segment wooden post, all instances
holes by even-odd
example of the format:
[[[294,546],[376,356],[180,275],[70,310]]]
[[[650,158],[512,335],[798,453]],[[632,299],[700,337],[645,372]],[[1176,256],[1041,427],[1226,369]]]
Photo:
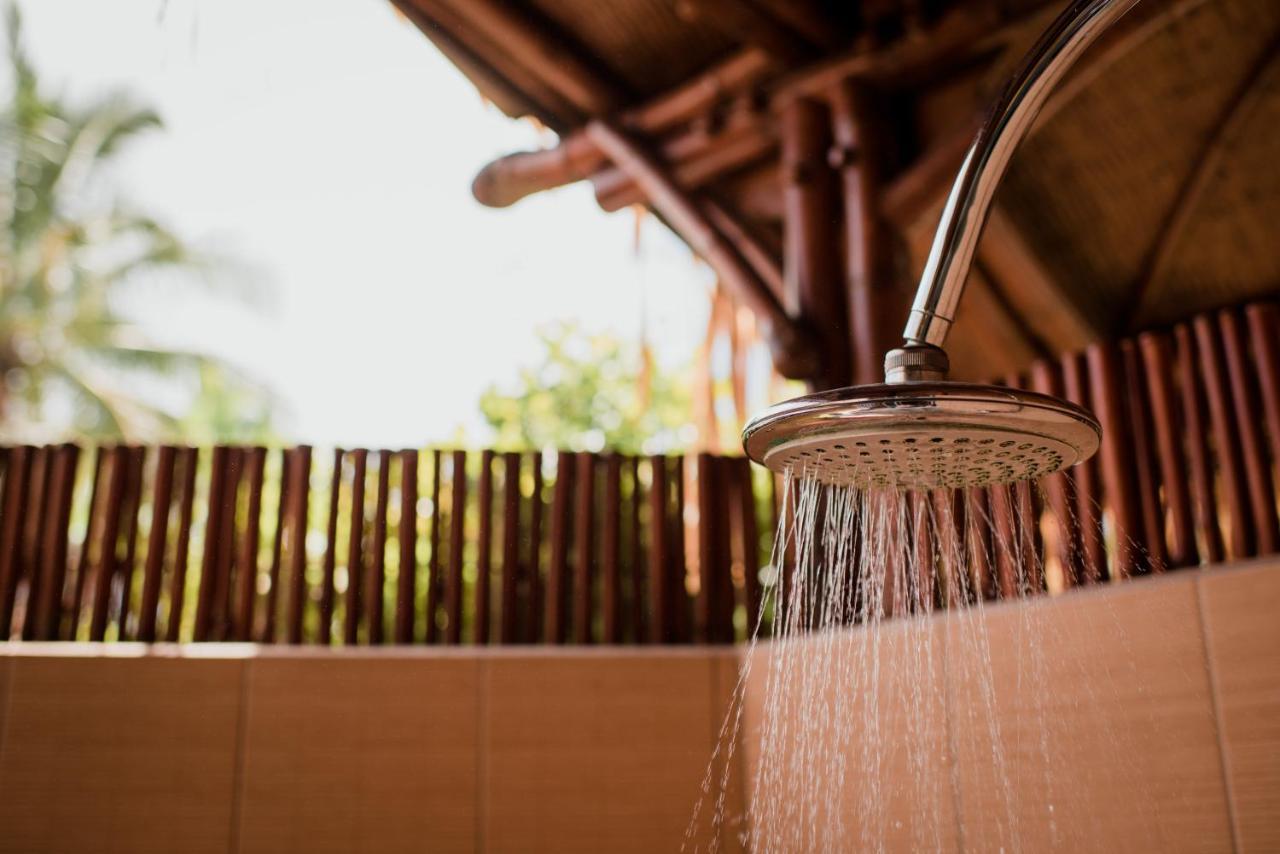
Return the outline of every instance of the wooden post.
[[[1241,450],[1258,554],[1273,554],[1280,542],[1280,529],[1277,522],[1275,493],[1271,477],[1272,465],[1261,433],[1263,420],[1253,379],[1257,367],[1249,364],[1250,358],[1240,319],[1234,310],[1224,309],[1218,313],[1218,322],[1221,333],[1233,407],[1235,427]]]
[[[827,163],[831,142],[830,110],[820,101],[801,98],[789,104],[781,116],[784,220],[784,268],[790,312],[803,318],[817,338],[820,356],[818,368],[810,383],[820,389],[847,385],[851,377],[846,299],[840,276],[840,199],[836,176]]]
[[[54,640],[58,638],[62,619],[62,604],[67,572],[68,533],[77,466],[80,449],[72,444],[64,444],[54,450],[50,490],[46,504],[42,565],[39,569],[41,578],[38,590],[34,587],[28,595],[28,614],[24,623],[24,635],[41,640]]]
[[[1048,501],[1058,532],[1058,558],[1064,586],[1071,587],[1079,583],[1079,570],[1077,558],[1080,540],[1078,520],[1072,504],[1069,473],[1060,471],[1044,479],[1044,487]],[[1042,360],[1031,366],[1031,384],[1034,391],[1052,396],[1062,397],[1062,382],[1056,364]]]
[[[544,509],[542,458],[541,452],[534,452],[531,461],[532,468],[533,488],[530,498],[528,569],[528,589],[527,620],[524,632],[524,640],[529,643],[536,643],[542,641],[542,608],[543,592],[542,555],[542,532]]]
[[[849,334],[852,364],[852,381],[856,384],[880,383],[883,379],[883,360],[885,352],[899,343],[898,334],[905,319],[909,298],[908,292],[895,286],[893,238],[879,210],[884,183],[886,152],[883,124],[877,117],[883,113],[867,83],[850,79],[837,86],[832,95],[833,136],[832,165],[839,169],[843,184],[845,235],[845,284],[847,292]]]
[[[1153,429],[1147,406],[1147,393],[1137,345],[1131,338],[1120,342],[1120,354],[1124,369],[1125,397],[1132,443],[1131,447],[1143,535],[1143,544],[1146,554],[1141,570],[1155,573],[1164,572],[1167,562],[1167,551],[1165,543],[1165,516],[1160,497],[1160,480],[1153,445]]]
[[[1076,465],[1070,471],[1076,499],[1075,512],[1079,527],[1080,545],[1080,567],[1079,582],[1093,585],[1107,576],[1108,568],[1102,529],[1100,498],[1100,480],[1097,457],[1093,457]],[[1068,354],[1062,357],[1063,392],[1066,399],[1079,405],[1092,408],[1085,358],[1079,354]]]

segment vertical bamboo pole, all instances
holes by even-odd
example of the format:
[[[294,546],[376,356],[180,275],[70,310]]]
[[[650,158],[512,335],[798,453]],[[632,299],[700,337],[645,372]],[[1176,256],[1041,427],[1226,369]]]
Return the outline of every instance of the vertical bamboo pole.
[[[473,642],[478,645],[487,645],[490,641],[491,589],[491,566],[493,490],[492,472],[493,464],[493,451],[486,449],[481,452],[477,491],[477,499],[479,520],[477,558],[477,571],[475,588]]]
[[[365,486],[367,466],[367,450],[358,448],[351,451],[353,463],[353,476],[349,522],[346,601],[344,619],[344,643],[349,646],[355,646],[359,640],[359,626],[363,615],[364,553],[363,545],[365,514]]]
[[[798,97],[784,109],[781,118],[784,224],[784,267],[789,311],[807,319],[819,338],[821,374],[812,379],[819,389],[847,385],[850,379],[849,340],[844,327],[848,312],[840,275],[840,198],[837,177],[828,164],[828,153],[832,145],[830,111],[823,102]]]
[[[191,529],[199,456],[197,448],[189,447],[182,450],[180,459],[182,472],[181,489],[178,501],[179,505],[178,533],[175,545],[175,563],[171,582],[166,640],[172,643],[179,641],[185,602],[186,579],[189,559]]]
[[[333,454],[326,532],[326,544],[322,562],[322,571],[317,632],[317,642],[321,645],[330,645],[332,639],[333,621],[336,595],[335,584],[337,553],[337,538],[344,453],[342,448],[335,448]],[[281,505],[284,509],[286,492],[282,483]],[[279,550],[280,531],[277,532],[277,554]],[[282,509],[281,522],[281,532],[284,526],[284,517]]]
[[[445,588],[446,633],[445,642],[451,645],[461,644],[463,579],[463,551],[464,547],[467,482],[465,451],[453,451],[451,457],[451,494],[449,564]]]
[[[596,569],[594,530],[595,478],[596,456],[590,453],[579,453],[576,458],[574,524],[574,565],[572,626],[574,643],[589,644],[593,642],[593,610]]]
[[[406,449],[399,453],[401,469],[400,492],[400,513],[398,533],[399,558],[398,562],[397,599],[394,634],[395,644],[406,645],[414,642],[417,561],[416,557],[418,481],[418,450]]]
[[[1151,410],[1155,444],[1159,461],[1164,500],[1168,510],[1170,526],[1169,564],[1175,568],[1198,564],[1198,556],[1186,468],[1183,458],[1182,437],[1179,426],[1184,420],[1180,415],[1174,389],[1174,368],[1169,335],[1163,332],[1147,332],[1138,337]]]

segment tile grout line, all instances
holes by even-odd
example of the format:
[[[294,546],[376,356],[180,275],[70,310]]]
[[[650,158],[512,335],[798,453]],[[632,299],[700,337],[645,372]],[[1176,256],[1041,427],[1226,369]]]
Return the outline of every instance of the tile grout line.
[[[247,730],[247,722],[249,701],[248,678],[252,660],[247,658],[241,662],[239,678],[239,697],[235,741],[235,756],[233,768],[229,847],[232,854],[239,854],[241,841],[241,824]]]
[[[1201,631],[1206,673],[1208,679],[1215,734],[1217,741],[1233,851],[1241,852],[1240,833],[1235,794],[1232,779],[1230,757],[1225,737],[1225,727],[1220,688],[1214,663],[1212,638],[1206,611],[1205,575],[1196,579],[1196,608]]]

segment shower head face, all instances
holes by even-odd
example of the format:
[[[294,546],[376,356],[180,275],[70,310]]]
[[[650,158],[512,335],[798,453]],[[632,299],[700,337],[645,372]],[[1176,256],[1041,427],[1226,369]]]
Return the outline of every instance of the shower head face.
[[[778,404],[751,421],[744,431],[744,447],[749,457],[774,471],[812,477],[827,484],[865,488],[963,488],[1015,482],[1044,476],[1091,457],[1099,445],[1101,432],[1097,421],[1084,409],[1055,397],[1004,387],[941,381],[852,387],[801,397]]]

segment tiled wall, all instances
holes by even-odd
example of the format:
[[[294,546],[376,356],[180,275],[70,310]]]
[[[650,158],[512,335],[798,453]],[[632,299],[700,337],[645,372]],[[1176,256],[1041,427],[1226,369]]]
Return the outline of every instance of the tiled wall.
[[[437,654],[373,651],[330,654],[217,646],[174,649],[140,657],[138,647],[79,647],[8,647],[0,668],[0,851],[151,852],[652,851],[679,850],[724,711],[718,685],[732,683],[737,658],[732,650],[466,652]]]
[[[679,851],[736,677],[737,653],[728,649],[431,651],[365,650],[332,653],[219,645],[173,648],[26,644],[0,648],[0,852]],[[900,748],[908,734],[887,727],[888,772],[904,783],[886,795],[886,840],[895,851],[913,847],[893,816],[935,815],[941,849],[983,851],[997,848],[1011,803],[1026,850],[1075,849],[1266,852],[1280,849],[1280,565],[1196,571],[1014,607],[989,607],[980,626],[948,617],[933,622],[926,640],[939,684],[922,693],[921,718],[950,745],[930,755],[932,783],[919,784]],[[969,732],[982,684],[991,685],[1013,800],[999,798],[986,732]],[[762,667],[748,684],[747,735],[737,758],[749,771],[757,753]],[[901,626],[882,629],[879,656],[889,672],[908,650]],[[823,805],[856,817],[866,781],[852,780],[844,803]],[[732,778],[730,813],[740,812],[744,774]],[[974,631],[986,639],[991,665],[971,654]],[[719,831],[724,850],[736,850],[736,826]],[[704,849],[712,832],[704,819],[694,836]],[[866,637],[854,631],[845,641],[851,653]]]
[[[879,704],[881,787],[875,795],[859,733],[841,747],[835,723],[821,735],[823,748],[848,751],[850,773],[841,804],[847,827],[863,819],[868,803],[887,814],[883,833],[890,850],[929,849],[983,851],[1007,850],[1012,826],[1024,850],[1085,850],[1187,852],[1280,852],[1280,566],[1273,561],[1240,567],[1172,573],[1168,576],[1021,605],[989,607],[980,621],[946,617],[904,632],[902,624],[883,627],[878,640],[879,690],[845,691],[841,720],[863,722],[872,696]],[[755,767],[769,649],[761,649],[747,688],[747,764]],[[916,775],[905,747],[909,738],[932,740],[922,753],[930,773]],[[854,661],[867,635],[855,632],[842,641],[841,655]],[[926,672],[921,662],[933,662],[934,684],[913,685],[900,674]],[[992,754],[992,719],[997,723],[1001,755]],[[794,790],[797,781],[783,779],[775,785]]]

